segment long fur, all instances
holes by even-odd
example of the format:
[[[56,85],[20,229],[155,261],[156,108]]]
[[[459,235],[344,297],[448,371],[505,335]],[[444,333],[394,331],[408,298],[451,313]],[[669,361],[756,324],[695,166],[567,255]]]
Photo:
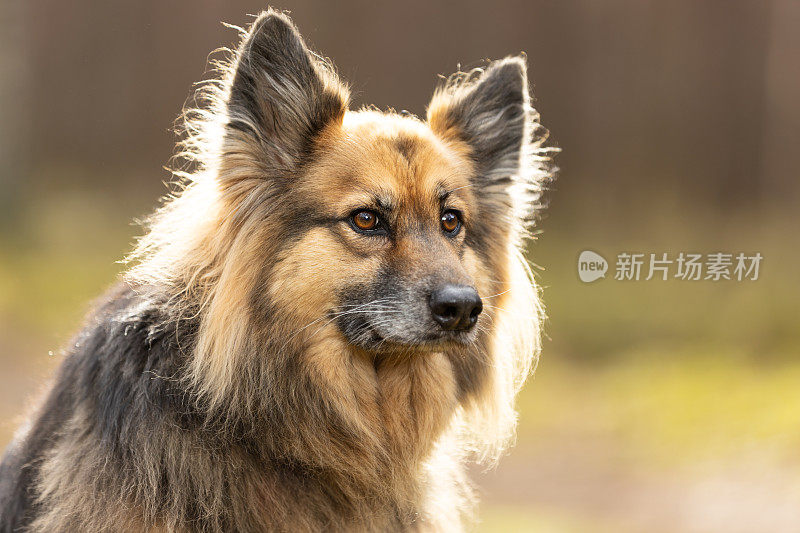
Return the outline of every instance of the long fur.
[[[0,531],[298,531],[459,530],[474,501],[463,467],[468,459],[493,462],[512,440],[516,419],[513,399],[536,363],[543,314],[538,291],[522,252],[544,183],[551,171],[538,116],[530,106],[524,58],[495,61],[484,71],[456,75],[434,93],[426,121],[370,111],[348,111],[348,91],[328,62],[309,52],[286,15],[267,10],[245,31],[238,49],[216,65],[219,76],[203,85],[183,117],[184,138],[179,149],[178,189],[148,221],[148,231],[128,258],[131,264],[122,282],[101,301],[65,354],[65,360],[44,403],[7,452],[0,469]],[[331,262],[342,252],[311,222],[326,192],[308,176],[328,175],[319,154],[341,152],[357,161],[374,157],[373,149],[348,132],[358,131],[379,143],[389,130],[409,159],[434,167],[445,152],[471,178],[467,184],[474,211],[461,258],[487,304],[473,344],[421,356],[410,353],[383,357],[346,343],[329,311],[338,300],[344,274],[318,258],[326,249]],[[366,268],[344,275],[379,285]],[[376,314],[393,303],[390,297],[369,302]],[[409,266],[418,273],[424,258]]]

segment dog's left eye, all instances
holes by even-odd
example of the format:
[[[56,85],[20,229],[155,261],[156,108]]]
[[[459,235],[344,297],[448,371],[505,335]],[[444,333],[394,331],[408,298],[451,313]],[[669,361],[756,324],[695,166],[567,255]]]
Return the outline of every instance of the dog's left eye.
[[[370,235],[381,235],[386,234],[386,228],[378,215],[375,211],[367,209],[363,209],[353,212],[350,216],[349,221],[352,228],[358,232]]]
[[[461,227],[461,221],[460,212],[453,210],[447,210],[441,215],[440,222],[442,228],[447,234],[456,235],[459,231]]]

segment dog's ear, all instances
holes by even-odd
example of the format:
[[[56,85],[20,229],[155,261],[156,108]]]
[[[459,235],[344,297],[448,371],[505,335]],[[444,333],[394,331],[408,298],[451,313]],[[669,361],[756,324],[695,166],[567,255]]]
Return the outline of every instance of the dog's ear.
[[[510,57],[492,63],[483,71],[478,70],[451,77],[446,84],[435,92],[427,111],[427,120],[432,130],[442,138],[463,141],[470,147],[476,167],[479,186],[491,193],[491,187],[507,185],[518,174],[523,163],[523,151],[529,141],[532,113],[527,81],[526,64],[523,57]]]
[[[348,104],[348,91],[326,63],[309,51],[291,20],[283,14],[270,10],[260,14],[245,36],[237,52],[227,105],[229,134],[239,138],[243,133],[261,149],[263,160],[259,163],[278,171],[290,171],[296,168],[308,154],[317,135],[328,125],[342,120]]]

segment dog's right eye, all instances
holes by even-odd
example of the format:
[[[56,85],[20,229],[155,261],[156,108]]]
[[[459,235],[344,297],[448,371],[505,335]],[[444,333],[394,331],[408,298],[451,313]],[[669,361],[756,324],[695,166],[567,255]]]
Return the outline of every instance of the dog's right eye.
[[[350,217],[350,223],[353,228],[360,233],[373,234],[380,234],[385,233],[385,228],[383,228],[381,221],[377,213],[371,210],[364,209],[354,212]]]

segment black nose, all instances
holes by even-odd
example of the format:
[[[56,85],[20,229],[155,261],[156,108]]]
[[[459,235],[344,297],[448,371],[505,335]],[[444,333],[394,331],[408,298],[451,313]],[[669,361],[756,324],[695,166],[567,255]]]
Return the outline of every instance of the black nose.
[[[476,323],[478,315],[482,312],[482,302],[476,290],[469,286],[449,284],[436,289],[431,295],[429,303],[433,319],[445,330],[465,330],[470,328]]]

